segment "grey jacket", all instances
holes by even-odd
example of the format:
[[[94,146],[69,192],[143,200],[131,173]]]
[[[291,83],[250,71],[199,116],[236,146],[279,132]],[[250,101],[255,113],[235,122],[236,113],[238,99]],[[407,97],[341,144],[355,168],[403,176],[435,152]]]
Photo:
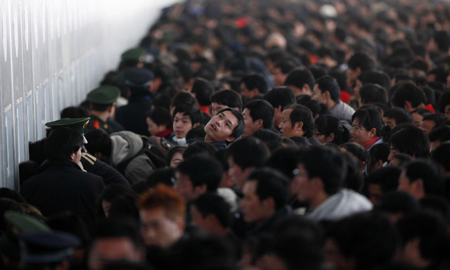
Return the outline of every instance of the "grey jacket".
[[[347,104],[341,101],[340,102],[335,105],[335,106],[330,112],[331,115],[339,119],[340,120],[344,120],[349,122],[350,124],[352,121],[352,115],[354,114],[355,110]]]

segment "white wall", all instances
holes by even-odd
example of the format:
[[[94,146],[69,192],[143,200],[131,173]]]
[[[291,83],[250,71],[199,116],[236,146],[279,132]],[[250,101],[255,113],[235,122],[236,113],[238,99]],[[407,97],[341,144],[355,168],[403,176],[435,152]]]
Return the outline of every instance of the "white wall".
[[[97,86],[106,72],[117,67],[122,52],[137,45],[152,24],[158,17],[161,9],[178,1],[172,0],[4,0],[0,0],[0,124],[2,128],[0,132],[0,187],[18,188],[18,164],[28,159],[28,142],[38,140],[44,137],[45,133],[44,123],[58,119],[61,110],[66,107],[79,104],[84,98],[87,92]]]

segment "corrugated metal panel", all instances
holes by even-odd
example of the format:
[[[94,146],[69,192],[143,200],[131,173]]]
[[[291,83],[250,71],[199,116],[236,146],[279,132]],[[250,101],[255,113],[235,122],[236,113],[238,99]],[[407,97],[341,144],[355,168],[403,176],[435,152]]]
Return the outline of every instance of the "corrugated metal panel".
[[[0,187],[18,188],[18,164],[28,159],[28,142],[39,140],[45,136],[44,123],[58,118],[61,110],[66,107],[79,104],[84,98],[87,92],[98,85],[104,73],[117,67],[121,53],[127,49],[136,46],[158,15],[160,9],[178,1],[172,0],[158,1],[134,0],[0,0],[0,124],[1,128],[0,133]]]

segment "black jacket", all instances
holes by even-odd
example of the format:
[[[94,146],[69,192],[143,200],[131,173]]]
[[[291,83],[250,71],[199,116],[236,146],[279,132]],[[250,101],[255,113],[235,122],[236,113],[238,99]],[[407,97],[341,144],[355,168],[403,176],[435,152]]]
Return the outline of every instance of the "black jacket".
[[[148,127],[146,121],[146,114],[151,108],[151,102],[150,98],[146,99],[143,98],[135,100],[130,100],[128,104],[117,109],[116,112],[115,120],[124,127],[125,130],[131,131],[137,134],[142,135],[146,135],[146,136],[150,135],[148,131]]]

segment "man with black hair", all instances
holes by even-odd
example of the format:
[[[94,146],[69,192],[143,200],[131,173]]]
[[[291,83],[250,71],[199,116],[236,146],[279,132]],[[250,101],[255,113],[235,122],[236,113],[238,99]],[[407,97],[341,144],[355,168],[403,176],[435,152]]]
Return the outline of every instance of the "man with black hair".
[[[127,130],[142,135],[149,135],[146,120],[146,114],[151,108],[151,93],[152,87],[151,83],[154,78],[153,72],[143,68],[132,67],[125,71],[126,86],[128,87],[128,96],[129,102],[128,104],[117,109],[116,114],[116,121],[122,125]]]
[[[256,74],[251,74],[253,75],[248,75],[242,78],[241,82],[240,83],[240,90],[241,88],[240,94],[246,96],[250,98],[252,98],[258,95],[265,94],[269,89],[267,82],[263,76]]]
[[[391,103],[393,107],[398,107],[403,108],[408,111],[411,112],[419,108],[423,108],[431,110],[434,114],[434,110],[428,106],[426,106],[426,97],[424,91],[411,82],[403,82],[398,84],[399,85],[392,94],[391,99]]]
[[[179,92],[172,98],[170,106],[170,111],[172,118],[174,115],[174,113],[173,113],[176,107],[182,105],[191,105],[195,107],[197,106],[197,102],[195,98],[191,93],[185,92]]]
[[[421,128],[425,135],[428,136],[432,130],[436,127],[440,126],[440,125],[446,118],[441,115],[437,114],[431,114],[423,117],[422,123],[420,128]]]
[[[274,128],[278,128],[280,124],[281,120],[281,114],[284,108],[289,105],[294,104],[296,104],[296,101],[294,93],[291,88],[285,87],[276,87],[271,90],[264,95],[264,99],[269,102],[272,106],[274,111]]]
[[[273,78],[276,86],[283,86],[287,77],[289,73],[297,67],[293,62],[294,61],[284,60],[280,60],[280,61],[276,63],[274,68],[272,72]]]
[[[240,95],[236,92],[232,90],[224,89],[226,90],[221,90],[213,94],[211,97],[210,115],[213,116],[223,109],[228,108],[232,108],[238,111],[242,111],[242,101]]]
[[[168,137],[172,134],[173,130],[172,126],[173,126],[172,120],[169,111],[165,108],[156,106],[152,110],[148,111],[146,115],[146,119],[148,127],[148,130],[151,136],[164,137]]]
[[[254,171],[249,175],[244,185],[243,190],[244,197],[241,202],[242,211],[244,220],[252,225],[251,229],[248,231],[248,235],[255,235],[269,230],[276,221],[292,212],[290,208],[286,206],[289,198],[288,185],[289,181],[286,176],[275,170],[268,168],[261,168]]]
[[[369,199],[373,205],[377,205],[378,201],[382,198],[383,195],[391,191],[397,190],[398,186],[398,180],[402,171],[399,167],[391,166],[386,166],[388,167],[383,167],[375,171],[370,173],[365,179],[368,185],[368,195]]]
[[[183,104],[185,105],[180,105],[175,108],[173,112],[173,128],[174,132],[172,137],[171,142],[184,146],[187,144],[186,139],[186,135],[191,129],[196,127],[200,125],[201,117],[202,117],[201,112],[198,108],[189,104]]]
[[[445,116],[445,117],[450,119],[450,91],[445,91],[440,97],[438,101],[438,111]]]
[[[384,112],[383,119],[386,125],[390,127],[392,129],[391,130],[401,123],[409,123],[413,124],[414,122],[413,117],[412,119],[411,113],[402,108],[392,108]]]
[[[230,216],[231,206],[220,195],[213,193],[206,193],[201,195],[196,199],[192,202],[191,206],[192,220],[192,224],[204,230],[207,234],[219,236],[224,237],[230,233],[229,224],[230,226]]]
[[[258,130],[264,128],[269,129],[273,126],[274,118],[274,112],[273,108],[271,104],[265,100],[252,100],[246,104],[242,113],[245,124],[245,127],[243,135],[245,137],[251,136]]]
[[[294,180],[299,186],[298,200],[310,203],[310,211],[306,215],[312,219],[330,221],[335,221],[354,214],[371,210],[373,205],[363,196],[354,191],[342,188],[343,183],[347,173],[346,171],[347,165],[341,153],[337,149],[326,147],[313,147],[305,152],[298,161]]]
[[[357,77],[363,72],[374,69],[376,64],[374,60],[366,53],[362,52],[357,52],[350,58],[347,64],[348,64],[347,75],[347,84],[349,89],[353,89],[354,86],[356,82]]]
[[[203,112],[208,113],[209,115],[210,111],[211,99],[210,101],[211,96],[214,92],[214,88],[210,82],[202,78],[196,78],[190,91],[196,99],[199,105],[199,109]]]
[[[107,124],[115,120],[110,119],[114,117],[115,111],[115,103],[117,99],[120,95],[120,91],[118,88],[110,86],[102,86],[95,89],[88,93],[87,99],[90,103],[90,111],[91,111],[89,124],[86,127],[87,130],[96,129],[100,129],[109,134],[121,130],[113,130],[114,127],[120,126],[120,124],[116,123],[112,126]]]
[[[330,76],[324,76],[317,80],[315,85],[313,94],[312,99],[317,101],[328,106],[331,115],[339,119],[340,120],[344,120],[350,123],[355,110],[345,103],[340,100],[340,94],[341,92],[338,84],[336,80]]]
[[[414,158],[426,158],[430,156],[429,149],[429,142],[427,137],[422,130],[418,128],[412,124],[403,123],[394,129],[390,138],[389,142],[390,148],[390,153],[388,159],[390,162],[393,156],[401,153],[406,154]]]
[[[450,141],[450,127],[448,126],[441,126],[439,127],[434,129],[429,133],[430,149],[430,153],[431,153],[441,144],[447,141]]]
[[[83,145],[83,137],[79,132],[73,129],[64,127],[53,130],[46,139],[44,151],[48,161],[39,168],[36,175],[27,180],[21,187],[20,193],[29,203],[35,206],[46,216],[48,216],[69,210],[80,215],[91,227],[94,223],[95,219],[95,209],[96,201],[98,197],[104,189],[103,178],[89,173],[83,172],[77,164],[81,159],[81,149]]]
[[[284,85],[292,89],[294,93],[295,96],[303,95],[307,95],[311,96],[313,94],[313,90],[315,82],[314,76],[311,73],[308,69],[296,68],[289,73],[285,80]]]
[[[433,161],[434,161],[442,167],[445,175],[448,176],[450,175],[450,155],[447,153],[450,153],[450,142],[443,142],[433,151],[431,156]]]
[[[205,131],[206,135],[203,141],[211,143],[219,150],[225,148],[227,144],[232,142],[238,138],[243,134],[245,126],[243,118],[241,113],[231,108],[227,108],[218,112],[218,114],[212,117],[205,127]]]
[[[251,137],[246,138],[242,138],[236,141],[228,147],[225,156],[229,166],[229,174],[237,188],[237,189],[242,191],[243,186],[248,176],[255,169],[262,166],[268,158],[270,153],[265,144],[258,139]]]
[[[286,106],[281,115],[281,121],[279,126],[280,132],[282,137],[288,138],[297,137],[304,137],[308,139],[312,145],[321,145],[321,143],[317,141],[317,139],[313,137],[314,125],[314,121],[311,110],[307,107],[303,105],[297,104]]]
[[[107,219],[100,222],[97,226],[88,256],[87,264],[89,270],[101,270],[106,264],[118,261],[125,260],[138,263],[144,260],[145,256],[139,231],[139,226],[132,220]]]
[[[359,102],[359,106],[361,107],[365,105],[376,103],[386,103],[387,101],[387,94],[386,89],[385,89],[381,86],[377,84],[366,84],[361,87],[359,94],[360,97],[358,101]]]
[[[440,169],[436,165],[430,161],[426,160],[415,160],[415,161],[408,163],[402,172],[399,179],[399,183],[398,190],[407,192],[418,200],[422,199],[427,195],[437,194],[438,196],[442,191],[444,186],[443,180]]]

